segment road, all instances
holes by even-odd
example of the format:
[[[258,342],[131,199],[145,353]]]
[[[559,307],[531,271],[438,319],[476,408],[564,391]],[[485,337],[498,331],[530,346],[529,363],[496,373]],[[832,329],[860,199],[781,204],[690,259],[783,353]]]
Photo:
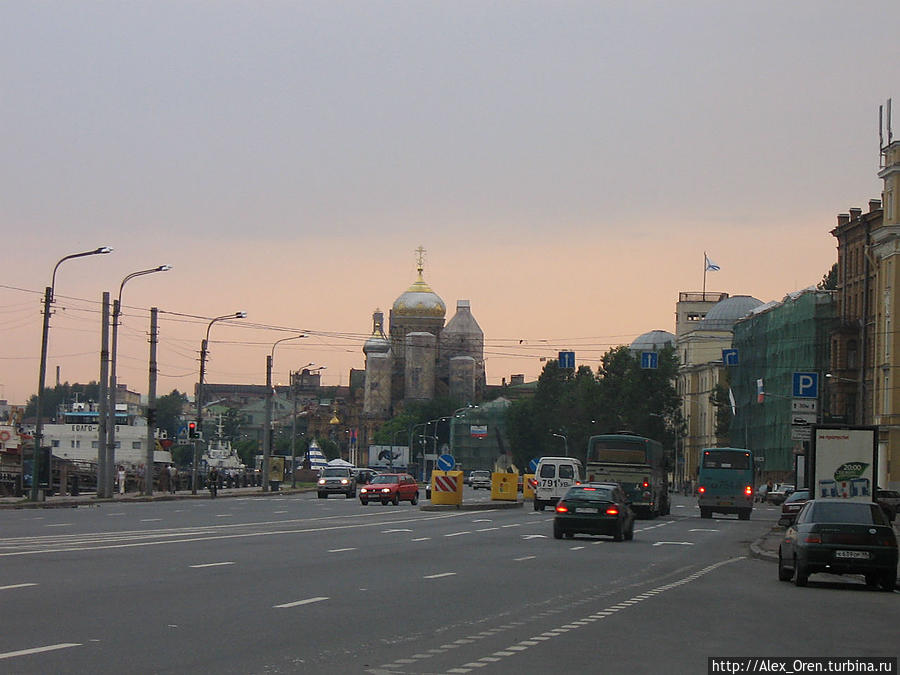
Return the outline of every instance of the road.
[[[235,673],[536,673],[559,672],[706,673],[708,656],[897,656],[897,593],[875,592],[853,578],[814,576],[806,590],[776,580],[775,564],[749,556],[749,544],[775,524],[777,508],[759,507],[749,522],[726,516],[702,521],[692,499],[676,497],[671,516],[637,522],[634,542],[616,543],[606,537],[553,540],[550,513],[530,509],[427,511],[406,504],[361,506],[357,500],[274,494],[260,497],[119,504],[69,509],[0,512],[0,602],[4,619],[0,639],[0,670],[19,673],[167,673],[200,672]]]

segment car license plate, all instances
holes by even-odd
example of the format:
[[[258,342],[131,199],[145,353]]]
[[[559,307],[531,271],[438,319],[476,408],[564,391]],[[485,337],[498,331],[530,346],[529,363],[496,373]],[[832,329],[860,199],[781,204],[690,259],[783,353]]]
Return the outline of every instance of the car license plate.
[[[868,559],[870,556],[870,552],[860,551],[851,551],[839,550],[834,553],[836,558],[864,559]]]
[[[580,507],[580,508],[576,508],[576,513],[594,513],[594,514],[598,513],[598,508]]]

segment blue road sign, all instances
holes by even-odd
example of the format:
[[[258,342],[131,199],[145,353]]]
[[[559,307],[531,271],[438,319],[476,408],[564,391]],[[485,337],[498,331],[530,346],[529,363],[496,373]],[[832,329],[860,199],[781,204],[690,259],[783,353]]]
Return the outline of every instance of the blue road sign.
[[[658,352],[641,352],[641,369],[658,369]]]
[[[564,368],[575,369],[575,351],[560,351],[558,355],[558,363],[560,368]]]
[[[722,349],[722,358],[724,366],[738,366],[739,362],[738,349],[730,348],[732,349]]]
[[[439,456],[437,462],[437,466],[439,470],[446,471],[450,471],[456,466],[455,459],[451,454],[443,454]]]
[[[540,460],[538,459],[540,458],[532,458],[529,463],[529,469],[531,473],[535,473]]]
[[[793,398],[818,398],[818,372],[793,372]]]

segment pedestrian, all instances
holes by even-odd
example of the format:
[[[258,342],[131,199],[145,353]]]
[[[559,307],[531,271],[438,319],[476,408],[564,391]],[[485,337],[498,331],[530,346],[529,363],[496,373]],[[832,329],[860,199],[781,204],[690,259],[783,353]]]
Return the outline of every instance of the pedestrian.
[[[178,474],[177,470],[174,465],[175,464],[170,464],[167,469],[168,474],[169,478],[169,489],[171,494],[175,494],[177,487],[178,478]]]
[[[216,467],[211,467],[208,474],[208,486],[211,494],[211,498],[215,498],[217,493],[219,476]]]
[[[126,475],[124,467],[120,465],[118,469],[117,475],[118,481],[118,490],[120,495],[124,495],[126,490],[125,482],[126,480]]]

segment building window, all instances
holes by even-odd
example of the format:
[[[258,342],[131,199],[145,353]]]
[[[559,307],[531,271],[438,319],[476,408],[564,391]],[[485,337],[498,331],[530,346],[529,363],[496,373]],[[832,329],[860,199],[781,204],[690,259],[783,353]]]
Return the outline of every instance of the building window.
[[[60,446],[60,441],[57,439],[51,441],[51,446],[55,448],[61,447]]]
[[[883,393],[882,414],[886,415],[890,414],[891,407],[890,402],[889,373],[885,373],[883,380]]]
[[[91,447],[94,449],[97,449],[98,447],[98,441],[92,441]]]
[[[132,444],[132,449],[141,449],[142,445],[141,441],[133,441]]]
[[[858,366],[858,346],[855,340],[848,341],[847,350],[847,369],[856,369]]]

